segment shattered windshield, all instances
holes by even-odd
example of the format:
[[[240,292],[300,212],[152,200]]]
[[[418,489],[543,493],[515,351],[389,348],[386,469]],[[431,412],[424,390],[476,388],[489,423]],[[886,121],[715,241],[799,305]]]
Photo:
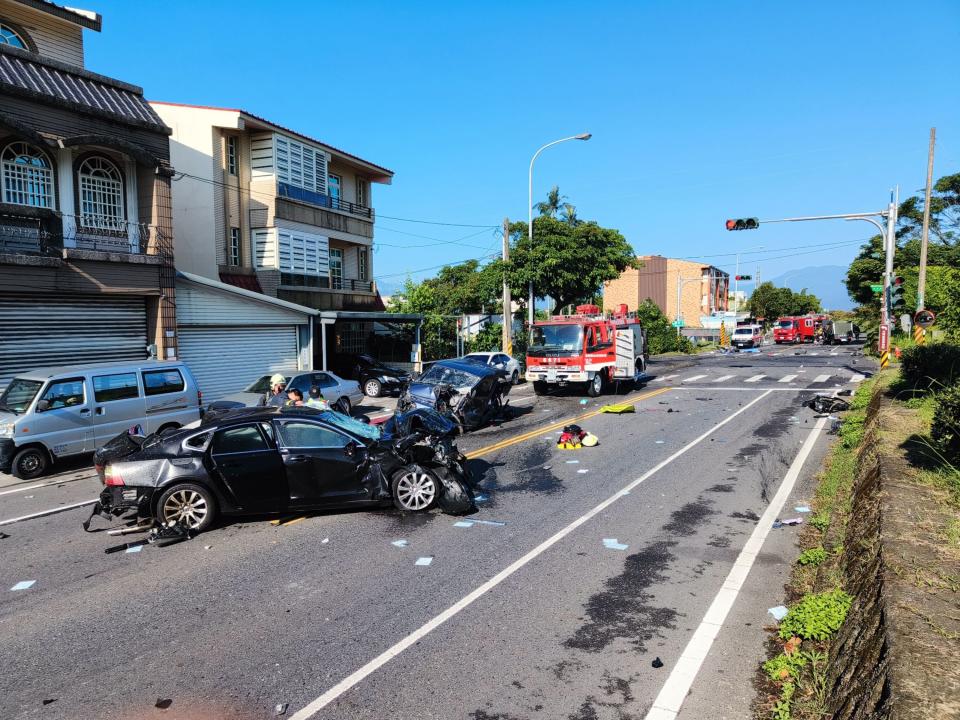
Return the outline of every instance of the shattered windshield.
[[[527,353],[534,355],[548,353],[578,353],[582,344],[582,328],[577,325],[546,325],[544,326],[535,326],[532,331],[531,342]]]
[[[445,384],[451,385],[455,387],[465,387],[475,385],[480,379],[480,377],[464,370],[450,368],[439,364],[435,364],[420,377],[418,382],[432,385]]]
[[[0,409],[19,414],[23,413],[31,403],[42,386],[43,382],[34,380],[15,378],[8,385],[0,398]]]
[[[320,414],[321,419],[328,423],[339,427],[357,436],[373,440],[378,440],[381,436],[381,431],[378,426],[367,424],[341,413],[327,411]]]

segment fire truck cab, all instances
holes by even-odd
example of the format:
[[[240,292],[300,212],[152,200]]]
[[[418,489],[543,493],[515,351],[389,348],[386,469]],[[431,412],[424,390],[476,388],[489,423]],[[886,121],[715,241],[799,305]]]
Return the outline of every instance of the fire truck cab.
[[[526,379],[532,383],[536,394],[542,395],[552,386],[562,387],[572,383],[581,384],[589,396],[596,397],[613,381],[639,381],[645,373],[649,355],[645,333],[638,318],[627,310],[626,305],[620,305],[612,315],[604,316],[596,305],[580,305],[574,315],[562,315],[534,323],[526,358]]]
[[[792,316],[779,317],[773,330],[774,340],[776,344],[787,343],[795,343],[800,342],[801,337],[800,330],[800,319]]]

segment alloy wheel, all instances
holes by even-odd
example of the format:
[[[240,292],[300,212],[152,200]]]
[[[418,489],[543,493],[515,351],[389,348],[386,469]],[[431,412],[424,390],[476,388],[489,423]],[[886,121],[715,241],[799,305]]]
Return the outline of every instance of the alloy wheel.
[[[436,483],[432,477],[423,471],[411,471],[404,474],[397,483],[396,490],[397,499],[405,509],[413,511],[423,510],[429,507],[434,500],[437,490]]]
[[[208,504],[205,498],[198,492],[188,489],[183,489],[173,493],[165,500],[162,511],[165,523],[171,521],[185,523],[190,529],[196,529],[200,527],[209,512]]]

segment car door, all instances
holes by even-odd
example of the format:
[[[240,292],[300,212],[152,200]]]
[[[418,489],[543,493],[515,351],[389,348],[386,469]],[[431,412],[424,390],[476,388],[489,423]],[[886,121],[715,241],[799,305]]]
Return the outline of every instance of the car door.
[[[275,512],[285,510],[289,501],[289,490],[283,462],[276,446],[272,439],[272,427],[265,423],[249,423],[222,428],[215,432],[208,451],[212,473],[225,487],[227,493],[232,496],[240,509],[249,512]]]
[[[285,467],[289,486],[290,502],[292,506],[303,505],[341,504],[366,499],[366,492],[360,485],[359,466],[363,461],[366,450],[350,437],[320,422],[304,419],[290,419],[275,422],[282,461]]]
[[[56,456],[60,457],[94,451],[95,447],[94,429],[89,388],[84,377],[73,377],[51,381],[41,395],[35,411],[36,419],[32,424],[31,434],[39,440]]]
[[[93,417],[95,440],[98,446],[136,425],[145,423],[145,408],[136,370],[129,370],[100,375],[95,375],[91,378],[93,387]]]

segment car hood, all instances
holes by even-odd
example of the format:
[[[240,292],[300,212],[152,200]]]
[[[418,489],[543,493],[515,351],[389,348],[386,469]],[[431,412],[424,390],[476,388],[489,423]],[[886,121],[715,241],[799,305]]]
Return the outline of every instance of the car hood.
[[[457,434],[458,426],[448,418],[435,410],[428,408],[417,408],[406,412],[395,414],[383,426],[384,439],[394,439],[406,436],[412,431],[420,427],[434,435],[445,436]]]

